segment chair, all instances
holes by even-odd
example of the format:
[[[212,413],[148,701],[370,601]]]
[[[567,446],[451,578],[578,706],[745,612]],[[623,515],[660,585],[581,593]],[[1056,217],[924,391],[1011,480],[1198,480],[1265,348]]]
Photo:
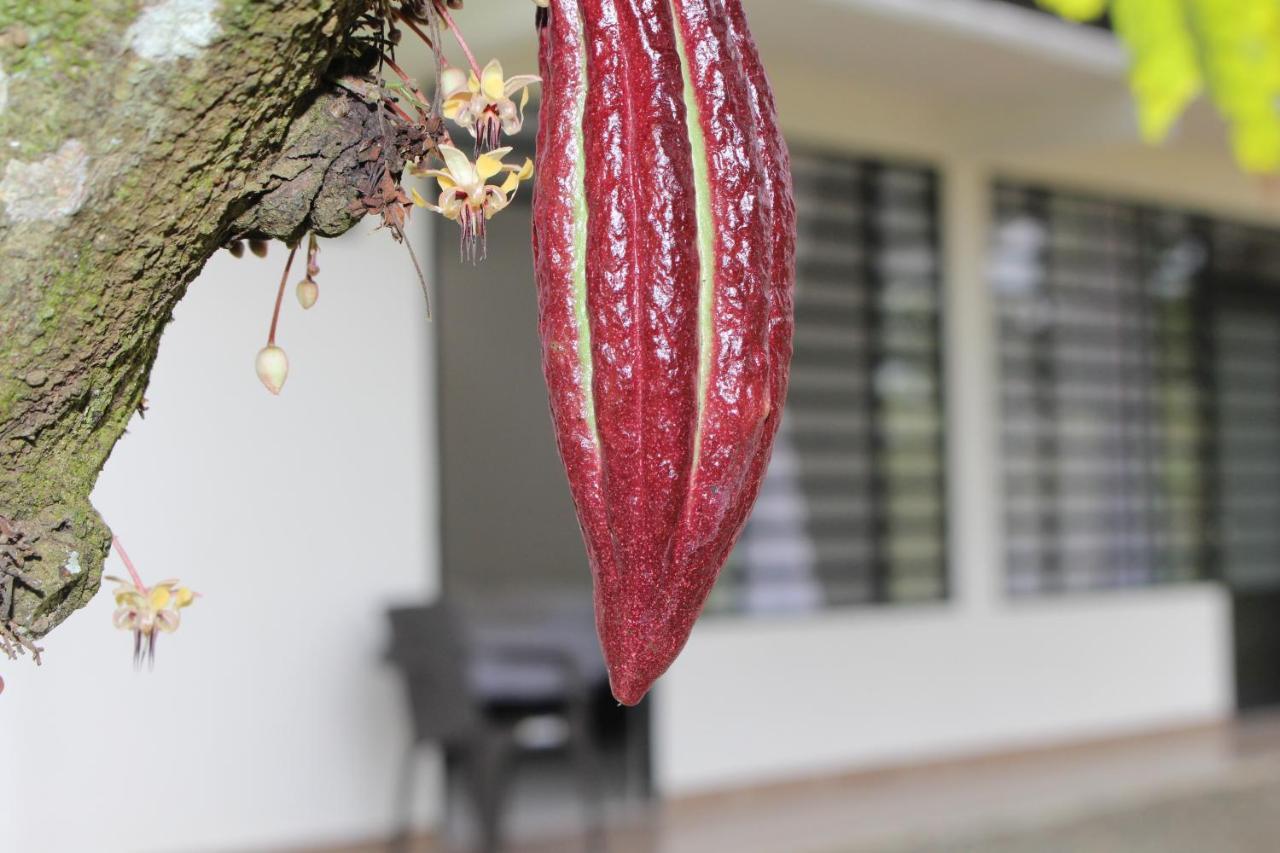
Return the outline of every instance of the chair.
[[[516,645],[474,642],[458,610],[441,602],[427,606],[400,607],[389,610],[392,638],[388,658],[404,676],[413,729],[413,741],[402,762],[398,801],[399,828],[391,849],[403,850],[407,844],[417,752],[423,744],[434,743],[443,747],[447,765],[460,770],[477,819],[480,849],[487,853],[501,851],[503,818],[508,784],[519,752],[545,748],[547,726],[527,725],[547,720],[545,714],[496,720],[488,711],[472,674],[480,667],[497,665],[511,671],[526,668],[545,683],[549,672],[559,681],[552,698],[565,732],[564,745],[569,747],[575,763],[587,824],[588,848],[601,849],[601,804],[596,753],[590,726],[590,692],[572,655],[563,649],[527,642]]]

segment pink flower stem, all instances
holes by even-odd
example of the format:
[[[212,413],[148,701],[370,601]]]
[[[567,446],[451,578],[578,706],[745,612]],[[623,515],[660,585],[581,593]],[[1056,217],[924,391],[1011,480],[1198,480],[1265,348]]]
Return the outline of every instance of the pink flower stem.
[[[470,65],[473,72],[479,80],[482,76],[482,72],[474,56],[445,5],[437,0],[436,9],[460,46]]]
[[[385,97],[382,102],[394,113],[403,120],[411,124],[414,124],[414,119],[393,101]]]
[[[273,346],[275,342],[276,332],[284,294],[291,266],[297,251],[299,244],[295,243],[291,249],[286,264],[277,295],[268,337],[268,346]]]
[[[141,592],[145,594],[147,589],[127,552],[118,537],[112,536],[112,544],[119,554],[136,588]]]

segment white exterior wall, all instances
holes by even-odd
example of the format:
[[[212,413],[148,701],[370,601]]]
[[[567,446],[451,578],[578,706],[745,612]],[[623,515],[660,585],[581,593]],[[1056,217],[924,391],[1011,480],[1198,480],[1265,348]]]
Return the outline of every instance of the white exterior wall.
[[[1212,719],[1229,712],[1226,600],[1216,588],[1203,586],[982,608],[965,605],[833,612],[794,621],[705,621],[656,693],[657,777],[660,790],[670,796],[996,750],[1033,746]]]
[[[47,640],[44,667],[0,661],[7,688],[0,699],[0,849],[26,853],[258,849],[383,836],[389,829],[393,778],[408,735],[397,680],[378,663],[385,641],[382,610],[389,602],[426,597],[437,578],[433,369],[422,297],[408,257],[385,233],[362,233],[322,244],[319,303],[305,315],[288,292],[278,338],[293,363],[288,383],[278,399],[265,392],[253,372],[254,355],[263,344],[284,256],[277,243],[268,261],[217,254],[191,288],[164,338],[147,395],[151,407],[144,421],[136,417],[102,473],[93,497],[148,582],[176,575],[203,594],[175,635],[160,637],[154,672],[132,672],[130,636],[111,628],[112,602],[106,590]],[[421,802],[430,808],[440,799],[431,761],[424,758]],[[107,572],[126,574],[113,554]]]

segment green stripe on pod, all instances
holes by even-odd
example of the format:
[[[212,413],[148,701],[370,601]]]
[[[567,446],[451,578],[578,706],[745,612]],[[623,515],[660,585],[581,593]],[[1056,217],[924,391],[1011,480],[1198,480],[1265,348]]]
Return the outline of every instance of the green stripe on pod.
[[[576,135],[575,142],[578,155],[573,171],[574,198],[573,203],[573,249],[572,272],[574,299],[574,314],[578,335],[578,355],[581,367],[581,377],[585,420],[594,439],[595,449],[599,453],[600,441],[596,420],[593,385],[593,365],[587,291],[586,268],[588,212],[585,185],[585,146],[584,123],[587,92],[590,84],[585,72],[588,58],[585,39],[580,31],[578,41],[578,47],[584,79],[574,107]]]
[[[708,391],[714,342],[714,319],[713,315],[715,268],[715,236],[707,152],[701,121],[701,113],[694,88],[687,51],[676,7],[669,1],[683,79],[683,97],[692,158],[697,232],[697,252],[699,263],[699,294],[698,317],[699,355],[697,404],[698,408],[698,420],[694,441],[694,465],[695,469],[701,454],[703,423],[703,412]]]

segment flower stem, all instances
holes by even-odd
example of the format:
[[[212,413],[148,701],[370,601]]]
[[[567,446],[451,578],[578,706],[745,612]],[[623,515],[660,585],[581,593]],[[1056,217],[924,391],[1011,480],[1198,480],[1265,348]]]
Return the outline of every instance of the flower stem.
[[[401,69],[389,55],[385,52],[381,54],[383,62],[387,64],[407,86],[409,86],[416,90],[416,85],[403,69]]]
[[[268,339],[268,346],[274,345],[279,316],[291,266],[298,249],[298,245],[296,242],[291,249],[283,273],[276,299]]]
[[[482,76],[482,71],[473,54],[451,16],[446,6],[437,0],[436,7],[437,11],[446,24],[461,48],[469,63],[473,72],[479,80]]]
[[[383,103],[398,116],[405,121],[413,124],[415,120],[397,104],[392,100],[388,98],[384,98]]]
[[[403,243],[407,249],[416,272],[424,296],[426,309],[426,317],[429,322],[432,318],[431,301],[429,287],[413,248],[410,239],[406,239]]]
[[[147,589],[127,552],[118,537],[112,536],[112,544],[119,554],[136,588],[141,592],[145,594]]]

